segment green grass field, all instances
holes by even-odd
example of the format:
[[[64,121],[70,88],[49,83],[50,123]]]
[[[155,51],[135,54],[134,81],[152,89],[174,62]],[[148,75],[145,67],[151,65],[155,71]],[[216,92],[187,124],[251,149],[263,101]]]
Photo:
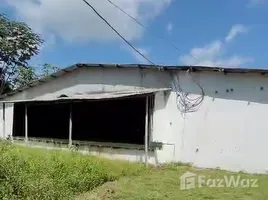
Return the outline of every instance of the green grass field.
[[[31,148],[27,148],[16,146],[6,142],[0,142],[0,199],[3,200],[24,199],[31,200],[40,199],[44,200],[51,199],[74,199],[74,196],[91,190],[105,183],[105,182],[117,180],[121,177],[126,176],[134,176],[145,170],[142,164],[130,164],[126,162],[116,161],[112,161],[90,156],[85,156],[75,152],[47,150]]]
[[[217,170],[198,170],[188,166],[172,165],[174,166],[165,166],[158,168],[152,168],[149,172],[143,173],[137,176],[123,177],[117,181],[105,183],[103,186],[99,187],[88,193],[82,195],[77,198],[77,200],[106,200],[110,199],[121,200],[161,200],[165,199],[170,200],[177,200],[181,199],[186,200],[206,200],[210,199],[221,200],[268,200],[268,175],[251,175],[240,173],[233,173]],[[240,187],[236,188],[230,188],[226,187],[222,188],[213,188],[205,187],[186,190],[181,190],[180,187],[179,176],[188,171],[213,179],[219,179],[223,177],[232,175],[241,177],[241,179],[258,179],[258,188],[244,188]]]
[[[180,199],[191,200],[201,200],[214,199],[227,200],[231,199],[242,200],[268,200],[268,175],[252,175],[241,173],[234,173],[217,170],[200,170],[187,166],[173,164],[159,167],[151,167],[147,169],[141,164],[130,163],[116,160],[108,160],[66,151],[57,151],[29,148],[20,147],[4,142],[0,142],[0,199],[12,200],[19,199],[35,200],[36,199],[60,199],[93,200],[110,200],[114,199],[127,200],[161,200],[165,199],[176,200]],[[233,187],[211,188],[205,186],[188,190],[180,190],[180,184],[179,177],[187,171],[213,179],[221,179],[225,176],[239,176],[243,179],[258,179],[258,188],[253,188]]]

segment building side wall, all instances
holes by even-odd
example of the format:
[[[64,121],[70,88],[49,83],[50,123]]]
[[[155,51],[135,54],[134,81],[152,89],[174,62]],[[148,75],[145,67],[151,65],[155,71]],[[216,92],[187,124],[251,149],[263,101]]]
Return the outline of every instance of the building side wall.
[[[168,120],[165,124],[172,123],[171,134],[176,144],[177,150],[176,158],[180,161],[193,164],[198,167],[213,168],[218,168],[235,171],[241,171],[263,173],[268,173],[268,160],[264,158],[268,148],[267,144],[268,140],[267,118],[268,114],[268,81],[267,76],[247,74],[229,74],[225,75],[222,73],[202,73],[192,75],[203,87],[206,95],[202,104],[196,112],[188,113],[183,117],[176,109],[176,94],[173,92],[170,96],[167,105]],[[184,91],[193,94],[191,98],[201,93],[199,88],[183,73],[179,73],[180,84]]]
[[[198,81],[204,90],[205,96],[201,106],[194,112],[184,114],[177,108],[178,104],[176,92],[174,86],[172,92],[160,92],[156,94],[151,137],[152,141],[164,142],[163,150],[157,150],[150,160],[151,163],[182,162],[191,163],[198,167],[209,168],[221,168],[227,170],[266,173],[268,169],[268,160],[264,158],[267,151],[268,134],[266,122],[268,106],[268,81],[267,76],[263,75],[245,74],[226,74],[218,72],[203,72],[199,73],[191,73],[194,79]],[[49,82],[30,89],[8,98],[4,100],[43,98],[54,98],[62,94],[70,95],[76,92],[105,91],[132,89],[141,87],[152,88],[165,88],[171,86],[172,80],[168,73],[155,70],[125,69],[117,69],[98,68],[94,69],[81,69]],[[183,92],[191,94],[191,98],[200,96],[200,88],[189,78],[185,72],[178,72],[179,84]],[[7,126],[12,126],[9,121]]]

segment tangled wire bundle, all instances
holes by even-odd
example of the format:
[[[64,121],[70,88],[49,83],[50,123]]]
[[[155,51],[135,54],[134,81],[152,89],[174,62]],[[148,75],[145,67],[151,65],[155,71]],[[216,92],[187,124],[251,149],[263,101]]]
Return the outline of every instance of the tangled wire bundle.
[[[188,113],[194,112],[198,110],[204,99],[205,94],[204,91],[204,90],[197,80],[194,79],[190,73],[190,70],[187,70],[186,74],[188,78],[192,81],[199,87],[201,91],[201,95],[197,97],[193,97],[193,95],[188,92],[183,92],[179,82],[179,78],[178,74],[174,75],[172,75],[173,84],[176,92],[176,99],[177,107],[183,114]]]

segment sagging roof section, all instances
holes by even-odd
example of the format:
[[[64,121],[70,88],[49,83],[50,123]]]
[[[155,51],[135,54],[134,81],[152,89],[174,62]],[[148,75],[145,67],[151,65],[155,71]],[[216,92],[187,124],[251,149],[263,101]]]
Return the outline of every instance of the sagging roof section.
[[[9,103],[30,102],[46,102],[57,101],[61,102],[72,101],[77,101],[94,100],[98,100],[117,99],[130,97],[137,96],[148,95],[163,91],[169,91],[172,89],[170,88],[162,88],[158,89],[150,88],[137,88],[133,90],[128,90],[100,92],[94,92],[76,93],[72,95],[61,94],[61,95],[55,97],[49,98],[39,98],[23,100],[6,101],[2,101],[0,102]]]
[[[27,89],[51,80],[61,76],[67,73],[69,73],[83,67],[96,68],[130,68],[149,69],[162,70],[160,71],[172,70],[185,71],[190,70],[193,72],[203,72],[201,71],[210,72],[208,71],[213,72],[236,73],[245,73],[266,74],[268,73],[268,69],[257,69],[235,68],[228,68],[216,67],[194,66],[177,66],[155,65],[151,65],[131,64],[87,64],[79,63],[63,69],[49,76],[31,83],[26,86],[19,88],[18,89],[4,95],[0,96],[0,100],[8,96],[10,96],[23,91]]]

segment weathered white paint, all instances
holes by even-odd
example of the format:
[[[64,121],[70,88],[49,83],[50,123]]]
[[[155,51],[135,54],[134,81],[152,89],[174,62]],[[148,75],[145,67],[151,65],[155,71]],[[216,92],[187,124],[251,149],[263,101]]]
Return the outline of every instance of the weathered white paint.
[[[110,159],[115,159],[126,160],[130,162],[145,162],[145,154],[144,150],[124,149],[116,149],[101,147],[86,147],[81,149],[78,151],[84,154],[87,154],[95,156],[99,156]],[[62,145],[63,146],[56,146],[52,144],[46,143],[48,144],[32,144],[30,141],[28,147],[39,148],[45,148],[49,150],[53,150],[57,149],[64,150],[68,150],[70,149],[66,146]],[[154,152],[148,152],[148,156],[147,154],[149,164],[150,163],[157,163],[157,159]],[[25,146],[24,145],[24,143],[19,143],[17,142],[16,144]]]
[[[160,92],[156,94],[155,101],[155,109],[153,115],[153,123],[150,141],[159,141],[165,144],[162,150],[157,150],[150,160],[148,161],[152,163],[181,162],[193,163],[197,167],[214,168],[219,167],[227,170],[265,173],[268,172],[268,160],[263,156],[268,150],[268,128],[266,120],[268,111],[268,81],[267,76],[255,74],[226,74],[219,72],[203,72],[199,73],[191,73],[197,81],[198,80],[204,89],[206,94],[203,102],[199,109],[195,112],[186,114],[184,117],[177,108],[175,91],[169,92]],[[103,91],[109,91],[140,88],[166,88],[172,86],[172,79],[168,72],[149,69],[144,69],[92,68],[83,68],[66,75],[55,79],[47,83],[34,87],[10,97],[4,100],[14,100],[50,97],[54,97],[64,94],[70,95],[76,92]],[[196,95],[200,95],[200,90],[185,74],[185,72],[178,72],[180,84],[184,91]],[[138,160],[137,156],[124,151],[124,155],[114,154],[116,158],[130,158],[133,160]],[[7,118],[7,130],[12,130],[12,117]],[[6,115],[13,116],[13,110],[9,110]],[[261,86],[265,90],[260,90]],[[229,92],[225,91],[229,88]]]
[[[2,126],[1,124],[2,128],[4,125],[5,129],[5,133],[2,133],[2,134],[4,138],[7,138],[8,136],[12,136],[13,130],[13,114],[14,108],[13,103],[5,103],[5,120],[4,124],[2,120]],[[2,132],[2,130],[0,131]]]
[[[174,93],[169,97],[167,110],[169,119],[173,126],[171,135],[175,138],[171,139],[177,142],[176,147],[180,148],[177,152],[176,158],[180,161],[192,163],[196,166],[201,167],[215,168],[219,167],[226,170],[266,173],[268,169],[268,161],[262,155],[267,152],[268,132],[266,122],[268,95],[267,91],[268,87],[268,81],[266,76],[245,74],[229,74],[225,75],[221,73],[200,73],[195,76],[206,91],[206,96],[202,105],[197,112],[187,114],[184,119],[175,108],[176,102]],[[191,83],[187,77],[181,74],[180,77],[182,87],[188,92],[196,95],[198,87]],[[260,91],[260,87],[264,87],[264,91]],[[229,91],[232,87],[233,92]],[[225,92],[228,88],[229,92]],[[218,94],[214,93],[218,90]]]
[[[5,98],[6,101],[12,100],[29,99],[40,99],[44,98],[44,99],[53,97],[56,98],[62,94],[67,94],[65,95],[71,96],[76,93],[94,92],[105,91],[116,91],[132,89],[139,88],[166,88],[171,85],[163,79],[163,74],[167,81],[168,76],[159,71],[144,70],[132,69],[126,69],[92,68],[83,68],[72,72],[57,78],[49,82],[49,86],[45,83],[29,89],[13,96]]]
[[[145,119],[145,136],[144,140],[145,146],[144,145],[145,151],[145,165],[148,166],[148,139],[149,133],[148,135],[149,128],[148,130],[149,126],[148,128],[149,124],[149,111],[148,107],[149,109],[148,105],[149,107],[148,101],[148,97],[146,97],[146,101],[145,108],[146,112],[145,116],[146,114]]]

